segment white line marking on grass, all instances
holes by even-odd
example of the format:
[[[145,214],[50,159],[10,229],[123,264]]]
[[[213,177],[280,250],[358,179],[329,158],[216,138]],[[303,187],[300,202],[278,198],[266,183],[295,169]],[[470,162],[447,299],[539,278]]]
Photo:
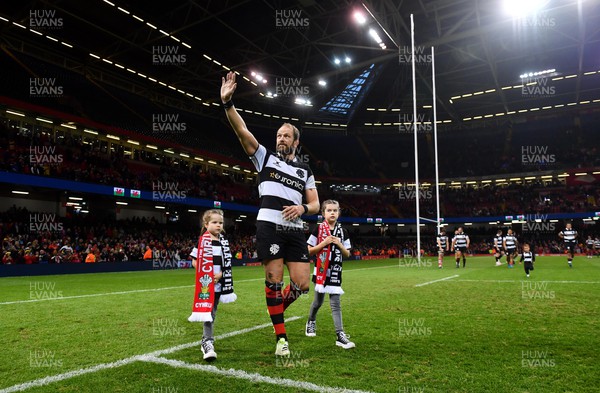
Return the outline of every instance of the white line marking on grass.
[[[79,369],[56,375],[50,376],[19,384],[6,388],[0,389],[0,393],[6,393],[22,391],[35,387],[43,386],[75,377],[107,369],[111,369],[123,366],[138,361],[142,361],[148,357],[155,357],[200,345],[201,341],[194,342],[178,345],[173,347],[123,359],[113,362],[100,364],[86,368]],[[271,322],[227,333],[215,337],[216,340],[231,337],[267,327],[272,326]],[[285,320],[285,322],[289,322],[302,318],[299,316],[295,316]]]
[[[195,285],[186,285],[184,286],[178,286],[157,288],[143,289],[138,290],[122,291],[102,293],[89,294],[58,297],[52,298],[31,299],[25,300],[12,301],[4,302],[0,302],[0,305],[16,304],[46,301],[64,300],[71,299],[94,297],[102,296],[115,295],[119,295],[135,293],[153,292],[158,291],[176,289],[187,288],[191,288]],[[258,279],[254,279],[240,280],[234,282],[236,283],[264,280],[264,278],[260,278]]]
[[[419,287],[427,285],[438,282],[449,280],[460,276],[458,275],[454,275],[452,276],[451,276],[435,280],[419,284],[416,284],[415,287]]]
[[[313,391],[333,393],[370,393],[365,391],[336,387],[323,386],[308,382],[275,377],[266,376],[256,373],[250,373],[243,370],[229,369],[225,370],[211,365],[187,363],[179,360],[168,359],[148,356],[141,359],[143,361],[167,365],[174,367],[207,372],[223,376],[247,380],[253,382],[266,383],[276,385],[281,387],[285,386],[304,391]]]
[[[120,295],[136,293],[152,292],[166,290],[186,288],[191,288],[195,285],[186,285],[184,286],[178,286],[158,288],[142,289],[137,290],[121,291],[91,294],[67,296],[48,298],[34,299],[0,302],[0,306],[2,305],[19,304],[46,301],[50,301],[85,298],[114,295]],[[388,266],[383,266],[354,269],[348,269],[347,272],[364,270],[377,269],[396,267],[396,265],[390,265]],[[251,282],[264,280],[264,278],[252,279],[236,280],[235,283]]]
[[[553,283],[576,284],[600,284],[600,281],[572,281],[574,280],[568,281],[565,280],[561,281],[551,281],[545,280],[539,281],[527,279],[519,280],[486,280],[464,279],[463,279],[453,281],[455,282],[481,282],[504,283],[528,282],[549,283]]]
[[[170,354],[178,351],[200,345],[202,340],[184,344],[183,344],[169,348],[148,353],[140,356],[147,356],[156,357],[161,356],[166,354]],[[272,326],[272,322],[263,324],[231,332],[216,336],[214,340],[217,340],[251,332],[257,330]],[[285,323],[297,320],[301,318],[300,316],[293,316],[295,317],[285,318]]]
[[[43,386],[75,377],[100,371],[106,369],[110,369],[122,366],[140,360],[140,356],[134,356],[129,358],[123,359],[115,362],[99,364],[88,368],[80,369],[71,371],[61,374],[50,376],[16,385],[0,390],[0,393],[5,393],[23,391],[35,387]]]
[[[354,271],[358,271],[376,269],[381,269],[385,268],[398,267],[398,265],[386,265],[388,266],[383,266],[364,268],[352,269],[348,269],[344,271],[346,273]]]

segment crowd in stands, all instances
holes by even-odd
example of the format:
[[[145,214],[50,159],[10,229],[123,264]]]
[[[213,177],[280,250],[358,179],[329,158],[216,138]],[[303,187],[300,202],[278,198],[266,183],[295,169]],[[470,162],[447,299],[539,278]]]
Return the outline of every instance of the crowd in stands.
[[[96,217],[61,217],[51,226],[39,226],[42,230],[30,225],[31,217],[40,214],[18,207],[13,207],[0,215],[0,238],[2,238],[3,263],[49,263],[116,262],[150,260],[156,261],[158,267],[166,267],[180,260],[188,260],[190,252],[197,244],[200,229],[173,223],[160,224],[154,219],[141,218],[121,220],[100,220]],[[256,258],[253,239],[249,231],[233,231],[228,237],[231,243],[232,253],[240,259]]]
[[[189,196],[258,205],[257,187],[240,174],[231,171],[227,176],[167,156],[138,151],[131,158],[120,146],[109,154],[107,145],[97,142],[84,142],[81,138],[66,136],[58,143],[55,153],[61,155],[60,165],[51,163],[37,164],[30,161],[30,146],[52,146],[47,134],[18,132],[14,129],[4,128],[0,136],[0,170],[20,173],[41,175],[114,186],[118,185],[130,188],[149,190],[166,183]],[[600,204],[600,188],[592,186],[568,187],[557,182],[544,184],[538,182],[524,185],[515,183],[505,186],[451,188],[447,186],[441,188],[440,197],[442,216],[494,216],[524,214],[542,214],[562,212],[577,212],[597,210]],[[319,187],[320,200],[334,198],[341,202],[346,216],[389,217],[407,218],[415,216],[414,192],[405,192],[401,195],[398,189],[382,187],[380,193],[365,195],[355,195],[342,192],[333,192],[324,184]],[[428,216],[435,216],[435,192],[431,188],[421,194],[421,211]]]
[[[113,220],[74,216],[62,217],[56,230],[35,230],[29,225],[32,215],[38,214],[15,206],[0,214],[0,237],[2,241],[2,264],[66,263],[119,262],[150,260],[159,268],[174,268],[179,260],[189,260],[189,253],[197,244],[198,228],[172,223],[160,224],[153,219],[138,218],[117,221]],[[369,232],[359,234],[357,227],[349,227],[352,246],[352,254],[355,258],[367,256],[376,256],[391,258],[418,255],[414,234],[383,231],[378,226]],[[234,258],[246,261],[256,261],[255,237],[251,226],[231,226],[227,231]],[[538,253],[562,253],[562,245],[557,236],[558,228],[555,233],[516,233],[521,242],[530,242]],[[467,231],[471,239],[470,254],[489,254],[492,247],[495,228]],[[422,234],[422,249],[426,255],[436,255],[436,238],[430,228]],[[580,230],[580,243],[588,235],[598,235],[587,229]]]

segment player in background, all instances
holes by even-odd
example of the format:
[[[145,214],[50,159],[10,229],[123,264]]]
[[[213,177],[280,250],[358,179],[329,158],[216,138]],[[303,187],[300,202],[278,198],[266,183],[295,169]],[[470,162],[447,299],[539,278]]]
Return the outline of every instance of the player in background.
[[[462,255],[463,267],[464,269],[466,266],[466,252],[470,245],[470,240],[468,236],[463,232],[463,228],[459,227],[456,232],[455,236],[453,240],[452,246],[455,251],[456,268],[460,268],[460,260]]]
[[[594,249],[596,257],[600,257],[600,239],[597,235],[594,240]]]
[[[516,236],[514,236],[512,229],[508,229],[507,234],[503,239],[503,246],[506,251],[508,265],[508,269],[514,267],[515,259],[518,253],[517,251],[518,243]]]
[[[574,257],[575,249],[577,242],[577,235],[578,237],[577,231],[572,228],[572,223],[567,223],[564,230],[560,231],[558,235],[564,242],[565,248],[567,251],[568,257],[567,261],[570,268],[572,268],[572,261]]]
[[[496,266],[501,266],[502,264],[501,259],[504,254],[502,230],[500,228],[497,232],[496,236],[494,238],[494,256],[496,260]]]
[[[586,257],[589,259],[593,257],[594,253],[594,238],[593,240],[591,234],[586,240]]]
[[[438,255],[438,267],[441,269],[443,266],[443,258],[445,254],[445,252],[449,251],[449,242],[444,229],[441,229],[440,233],[437,237]]]
[[[535,254],[534,252],[530,250],[530,245],[524,242],[523,247],[523,252],[520,258],[520,263],[524,261],[524,269],[526,273],[526,277],[529,278],[530,276],[530,271],[534,271]]]

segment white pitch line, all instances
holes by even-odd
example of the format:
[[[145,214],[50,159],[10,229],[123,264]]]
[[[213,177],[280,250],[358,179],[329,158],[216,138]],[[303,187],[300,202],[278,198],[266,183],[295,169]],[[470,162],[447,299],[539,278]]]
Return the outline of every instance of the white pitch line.
[[[567,280],[559,281],[546,281],[548,280],[539,281],[526,279],[520,280],[486,280],[463,279],[453,281],[455,282],[481,282],[504,283],[511,283],[526,282],[549,283],[553,283],[576,284],[600,284],[600,281],[565,281]]]
[[[308,382],[275,377],[271,377],[256,373],[250,373],[243,370],[229,369],[225,370],[211,365],[199,364],[193,364],[177,360],[149,356],[139,359],[143,361],[167,365],[177,368],[181,368],[212,373],[223,376],[247,380],[253,382],[266,383],[276,385],[281,387],[285,386],[304,391],[313,391],[331,393],[370,393],[370,392],[359,390],[353,390],[345,388],[324,386]]]
[[[71,371],[56,375],[50,376],[19,384],[6,388],[0,389],[0,393],[7,393],[23,391],[35,387],[43,386],[75,377],[108,369],[120,367],[137,361],[141,361],[148,357],[155,357],[200,345],[201,341],[193,342],[179,345],[169,348],[131,357],[108,363],[104,363],[89,367]],[[215,337],[216,340],[247,333],[256,330],[271,326],[271,323],[267,323],[223,334]],[[285,320],[285,322],[289,322],[302,318],[299,316],[295,316]]]
[[[151,292],[158,291],[175,289],[186,288],[191,288],[195,285],[186,285],[184,286],[178,286],[157,288],[143,289],[138,290],[122,291],[102,293],[79,295],[58,297],[50,298],[34,299],[4,302],[0,302],[0,305],[16,304],[36,302],[45,301],[50,301],[72,299],[93,297],[113,295],[119,295],[135,293]],[[234,282],[236,283],[264,280],[265,279],[260,278],[258,279],[254,279],[240,280]]]
[[[381,269],[385,268],[398,267],[397,265],[388,265],[384,266],[372,267],[367,268],[349,269],[345,270],[344,273],[346,273],[354,271],[370,270],[375,269]]]
[[[460,276],[458,275],[454,275],[452,276],[451,276],[435,280],[419,284],[416,284],[415,287],[419,287],[427,285],[438,282],[449,280]]]

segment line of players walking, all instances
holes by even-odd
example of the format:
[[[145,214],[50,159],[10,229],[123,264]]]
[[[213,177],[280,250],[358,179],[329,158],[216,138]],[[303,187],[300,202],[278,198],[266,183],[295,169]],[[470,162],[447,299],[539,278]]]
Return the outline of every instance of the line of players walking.
[[[443,268],[443,258],[446,253],[451,251],[455,253],[456,268],[460,268],[460,261],[462,258],[462,267],[466,268],[466,252],[470,244],[470,239],[464,232],[461,226],[454,231],[454,236],[450,242],[446,234],[445,230],[442,229],[437,237],[438,255],[438,267]],[[508,229],[506,236],[503,236],[503,232],[500,228],[493,240],[494,255],[496,262],[496,266],[504,265],[501,260],[503,256],[506,256],[508,268],[514,268],[515,262],[518,256],[519,241],[514,234],[512,229]],[[567,256],[567,260],[569,268],[573,267],[572,263],[577,243],[578,232],[573,228],[571,223],[567,223],[565,227],[558,235],[563,241]],[[522,247],[522,252],[519,260],[519,264],[524,264],[526,276],[530,277],[530,271],[534,270],[535,254],[528,243],[524,243]],[[598,236],[594,239],[589,235],[586,241],[586,257],[591,258],[595,255],[600,257],[600,239]]]

